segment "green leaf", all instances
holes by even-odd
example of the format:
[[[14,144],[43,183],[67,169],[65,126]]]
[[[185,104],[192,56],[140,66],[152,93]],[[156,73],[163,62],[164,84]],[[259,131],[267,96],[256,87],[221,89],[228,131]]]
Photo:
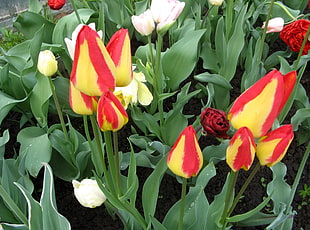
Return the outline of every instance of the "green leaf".
[[[29,11],[39,14],[42,9],[42,5],[39,0],[29,0]]]
[[[148,177],[143,186],[142,195],[142,203],[144,215],[146,221],[148,224],[151,220],[151,216],[154,216],[156,209],[157,202],[160,184],[163,177],[167,169],[167,166],[166,157],[163,157],[157,165],[156,167],[149,177]]]
[[[42,194],[40,200],[40,204],[42,208],[42,221],[44,228],[45,229],[66,230],[67,230],[71,229],[70,224],[66,218],[60,214],[58,213],[56,203],[54,186],[53,175],[52,171],[49,165],[48,164],[44,164],[44,174],[43,189]]]
[[[241,226],[253,226],[266,225],[271,223],[276,217],[277,216],[273,214],[269,214],[258,212],[249,218],[239,222],[238,225]]]
[[[42,162],[49,162],[51,155],[52,149],[47,135],[45,131],[38,127],[28,127],[20,131],[17,136],[17,141],[21,144],[19,152],[20,154],[19,158],[21,162],[20,168],[28,170],[31,175],[35,177],[37,176],[39,172],[42,167]]]
[[[50,98],[52,94],[49,81],[47,77],[37,72],[36,76],[37,78],[37,83],[33,89],[30,98],[30,104],[32,112],[41,127],[46,127],[47,125],[47,115],[48,111],[49,99]]]
[[[227,79],[222,76],[218,74],[211,74],[207,72],[206,72],[195,76],[194,78],[199,81],[201,82],[208,83],[212,83],[214,84],[222,87],[229,90],[233,88]]]
[[[229,140],[224,140],[218,145],[211,145],[204,148],[203,151],[204,161],[208,162],[212,162],[215,164],[219,163],[218,162],[226,159],[226,150],[229,143]]]
[[[175,90],[179,87],[180,83],[186,79],[191,73],[196,65],[198,57],[198,45],[200,40],[202,36],[206,30],[198,30],[188,34],[181,39],[172,46],[163,56],[162,61],[163,72],[166,77],[168,77],[167,88]]]
[[[7,128],[6,130],[4,130],[2,135],[4,135],[0,137],[0,161],[3,157],[4,159],[5,148],[6,142],[7,144],[10,138],[9,131]]]
[[[298,126],[304,121],[310,118],[310,108],[303,108],[298,110],[297,110],[295,114],[291,117],[291,123],[293,126],[293,130],[296,131],[298,130]]]

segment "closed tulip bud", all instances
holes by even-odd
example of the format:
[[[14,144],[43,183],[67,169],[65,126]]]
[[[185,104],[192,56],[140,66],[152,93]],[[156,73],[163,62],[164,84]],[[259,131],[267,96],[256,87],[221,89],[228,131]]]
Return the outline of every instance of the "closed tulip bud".
[[[283,76],[278,70],[273,70],[259,80],[253,85],[241,94],[235,101],[228,114],[228,118],[235,129],[238,129],[244,126],[248,127],[252,132],[254,137],[260,137],[266,134],[270,129],[272,125],[284,106],[293,90],[296,80],[296,71],[293,71]]]
[[[48,0],[48,4],[51,9],[54,10],[58,10],[60,9],[65,5],[66,1],[67,0]]]
[[[85,115],[90,115],[96,112],[97,106],[97,98],[94,96],[89,96],[81,92],[75,88],[71,81],[70,80],[69,93],[69,99],[70,105],[73,111],[78,114]]]
[[[287,125],[284,125],[266,134],[266,135],[262,137],[258,140],[257,149],[257,156],[259,160],[261,165],[266,165],[270,167],[281,161],[286,153],[288,148],[294,137],[294,135],[291,124]]]
[[[97,32],[87,25],[83,25],[79,32],[77,36],[74,54],[74,58],[73,63],[70,79],[75,87],[77,89],[83,93],[90,96],[100,96],[108,90],[114,90],[115,86],[115,73],[116,71],[115,66],[100,37]]]
[[[179,136],[175,143],[171,149],[168,155],[167,162],[168,168],[175,174],[184,178],[189,178],[197,175],[199,172],[203,164],[203,158],[202,154],[196,135],[195,129],[191,126],[186,127]]]
[[[138,16],[135,15],[131,17],[132,23],[135,28],[141,35],[146,36],[150,35],[153,31],[155,28],[155,24],[152,15],[151,11],[148,8],[148,10]]]
[[[254,138],[250,130],[246,127],[240,127],[242,128],[238,129],[230,141],[230,142],[226,150],[226,161],[230,168],[235,172],[241,169],[248,170],[252,164],[255,156],[256,146]]]
[[[123,127],[128,121],[128,116],[123,106],[116,96],[110,91],[108,91],[103,95],[101,96],[98,103],[97,116],[98,125],[102,131],[117,131]]]
[[[221,6],[224,0],[209,0],[210,4],[216,6]]]
[[[41,51],[39,54],[38,60],[37,67],[40,73],[48,77],[53,75],[57,72],[58,68],[58,64],[53,53],[49,50],[44,50],[46,51]]]
[[[281,32],[284,26],[284,19],[280,17],[277,17],[269,20],[266,33],[279,32]],[[266,21],[265,23],[264,21],[262,28],[265,28]]]
[[[132,70],[131,51],[130,40],[129,36],[128,31],[127,29],[120,29],[112,36],[108,44],[107,45],[107,50],[111,57],[115,65],[116,69],[115,76],[116,82],[116,86],[119,87],[127,86],[131,81],[132,79]]]
[[[82,206],[90,208],[94,208],[100,206],[105,202],[106,198],[106,197],[99,187],[96,181],[97,180],[88,179],[84,179],[80,182],[73,180],[72,182],[74,189],[74,194],[77,199]]]

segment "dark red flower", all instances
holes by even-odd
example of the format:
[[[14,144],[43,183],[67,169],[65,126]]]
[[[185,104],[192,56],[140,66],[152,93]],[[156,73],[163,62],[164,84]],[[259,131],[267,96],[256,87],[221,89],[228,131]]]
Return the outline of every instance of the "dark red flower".
[[[58,10],[60,9],[65,5],[66,1],[67,0],[48,0],[48,4],[51,9],[54,10]]]
[[[280,33],[280,38],[289,46],[291,51],[295,52],[299,52],[306,34],[309,26],[310,26],[310,21],[304,19],[300,19],[300,20],[295,21],[285,26],[281,32]],[[308,54],[308,50],[310,49],[310,42],[308,39],[303,50],[302,55],[304,55]]]
[[[208,135],[212,135],[216,137],[229,139],[229,137],[227,134],[228,129],[229,131],[230,125],[229,127],[229,122],[226,117],[226,113],[223,111],[208,107],[203,110],[203,111],[200,116],[200,122],[203,128],[203,133],[207,134]]]

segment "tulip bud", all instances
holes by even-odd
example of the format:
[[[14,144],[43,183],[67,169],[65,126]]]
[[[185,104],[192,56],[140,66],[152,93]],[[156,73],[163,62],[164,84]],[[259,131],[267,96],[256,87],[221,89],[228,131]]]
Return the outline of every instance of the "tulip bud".
[[[131,81],[132,79],[132,72],[131,51],[130,40],[129,36],[128,31],[127,29],[120,29],[112,36],[108,44],[107,45],[107,50],[111,57],[116,67],[115,77],[116,81],[116,86],[119,87],[127,86]]]
[[[150,35],[153,31],[155,28],[155,24],[152,15],[151,11],[148,8],[148,10],[138,16],[135,15],[131,17],[132,23],[135,28],[141,35],[146,36]]]
[[[115,86],[115,73],[116,71],[115,66],[100,37],[98,33],[89,26],[83,25],[79,32],[77,36],[74,54],[74,57],[70,79],[75,87],[77,89],[83,93],[92,96],[101,96],[105,91],[110,90],[114,90]]]
[[[48,0],[48,4],[51,9],[54,10],[58,10],[60,9],[65,5],[66,1],[67,0]]]
[[[277,17],[269,20],[267,29],[266,33],[279,32],[281,32],[284,26],[284,19],[280,17]],[[263,22],[263,24],[262,28],[266,28],[265,27],[266,22]]]
[[[284,125],[268,133],[264,136],[262,137],[258,140],[257,149],[257,156],[259,160],[261,165],[266,165],[270,167],[281,161],[286,153],[289,146],[293,139],[294,135],[291,124],[287,125]]]
[[[294,87],[296,80],[296,71],[293,71],[283,76],[278,70],[273,70],[259,80],[253,85],[241,94],[235,101],[228,114],[228,120],[230,120],[232,125],[236,130],[244,126],[248,127],[252,132],[254,137],[260,137],[264,135],[268,132],[276,118],[279,114],[287,101]]]
[[[89,96],[77,90],[74,86],[70,80],[69,93],[69,99],[70,105],[73,111],[78,114],[85,115],[90,115],[96,112],[97,106],[97,98],[94,96]]]
[[[250,130],[246,127],[240,127],[242,128],[238,129],[230,141],[230,142],[226,150],[226,161],[229,166],[232,170],[236,172],[242,168],[245,170],[248,170],[252,164],[255,156],[256,146],[254,138]]]
[[[100,128],[102,131],[106,131],[110,130],[112,131],[116,131],[122,128],[128,121],[128,116],[125,109],[124,108],[121,103],[118,99],[111,91],[107,91],[104,95],[101,96],[98,103],[97,118],[98,124]]]
[[[214,6],[221,6],[224,0],[209,0],[210,4]]]
[[[216,137],[223,138],[229,138],[227,134],[228,129],[229,131],[230,125],[229,127],[229,122],[226,118],[226,113],[223,111],[208,107],[204,109],[200,116],[200,122],[203,128],[203,133],[207,135],[212,135]]]
[[[54,55],[50,50],[44,50],[46,51],[41,51],[39,54],[38,60],[37,67],[40,73],[48,77],[53,75],[57,72],[58,68],[58,65]]]
[[[77,199],[82,206],[90,208],[94,208],[100,206],[105,202],[106,198],[106,197],[99,187],[96,181],[97,180],[89,179],[84,179],[80,182],[73,180],[72,182],[74,189],[74,194]]]
[[[184,129],[169,152],[167,160],[168,168],[175,174],[184,178],[189,178],[198,174],[203,164],[203,158],[202,154],[194,128],[190,125]]]

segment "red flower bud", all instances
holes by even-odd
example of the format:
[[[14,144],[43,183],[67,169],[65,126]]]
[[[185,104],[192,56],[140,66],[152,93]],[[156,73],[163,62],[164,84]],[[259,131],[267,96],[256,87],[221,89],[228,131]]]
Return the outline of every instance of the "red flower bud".
[[[58,10],[60,9],[65,5],[66,1],[67,0],[48,0],[48,4],[51,9],[54,10]]]
[[[280,38],[290,47],[291,51],[295,52],[299,52],[301,48],[304,39],[309,26],[310,26],[310,20],[300,19],[289,24],[284,27],[280,34]],[[308,50],[310,49],[310,42],[308,38],[307,41],[305,45],[303,50],[302,55],[304,55],[308,54]]]
[[[229,130],[230,126],[229,127],[229,122],[226,117],[226,113],[223,111],[208,107],[203,110],[200,116],[200,122],[203,128],[203,133],[207,134],[208,135],[212,135],[216,137],[229,139],[227,138],[229,138],[226,132]]]

